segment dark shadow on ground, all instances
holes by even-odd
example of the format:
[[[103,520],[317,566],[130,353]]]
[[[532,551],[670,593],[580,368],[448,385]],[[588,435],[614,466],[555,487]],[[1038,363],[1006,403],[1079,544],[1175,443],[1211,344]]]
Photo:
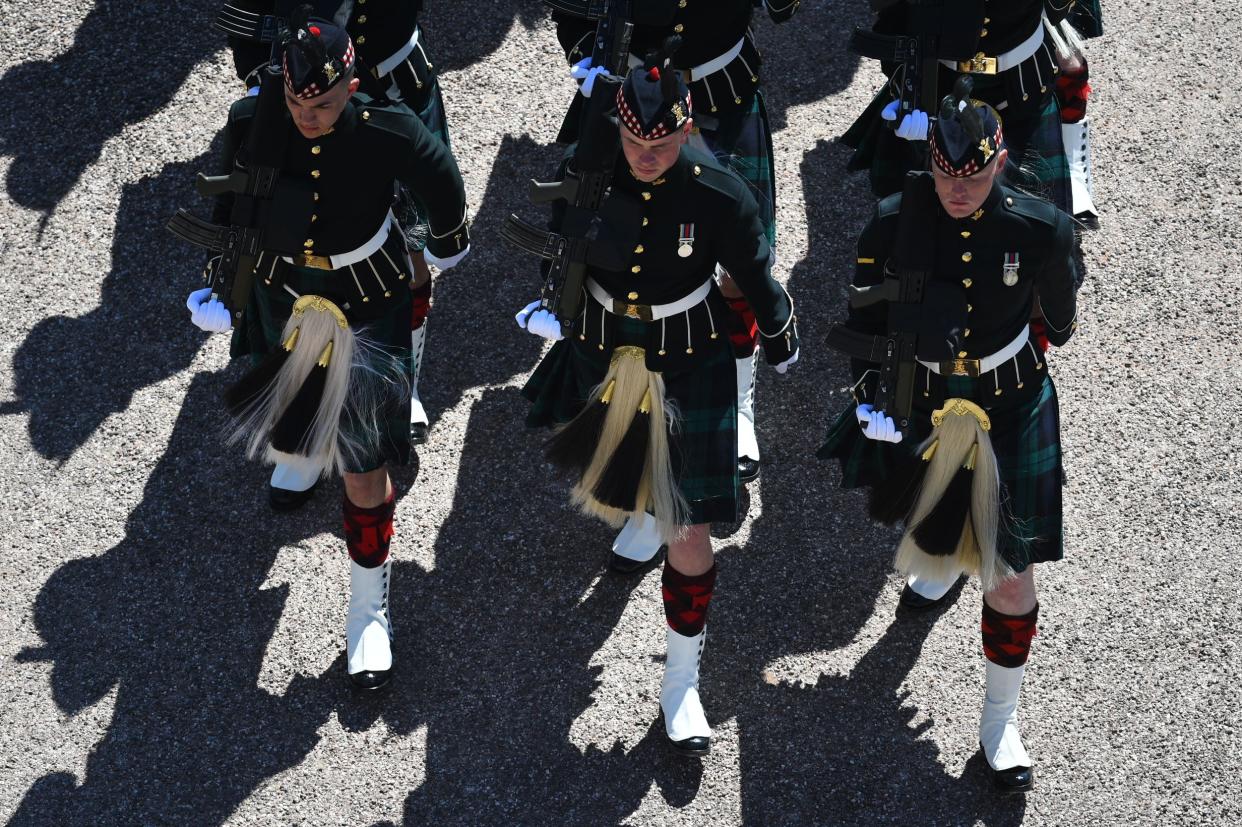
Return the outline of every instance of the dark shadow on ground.
[[[436,68],[442,72],[466,68],[494,53],[502,44],[515,22],[521,24],[533,37],[535,28],[547,15],[547,7],[537,0],[507,0],[503,2],[481,3],[464,0],[432,0],[420,17],[420,26],[426,30]]]
[[[7,194],[17,204],[50,214],[100,154],[104,144],[129,125],[139,123],[168,104],[195,65],[223,46],[223,39],[208,26],[220,4],[215,0],[190,0],[178,4],[172,15],[166,2],[98,0],[78,29],[72,47],[52,60],[35,60],[12,67],[0,79],[0,99],[7,101],[0,116],[0,155],[14,156],[6,178]]]
[[[826,2],[804,2],[791,20],[783,24],[774,24],[762,9],[755,11],[753,28],[763,56],[762,83],[772,131],[777,132],[786,128],[789,109],[821,100],[848,88],[861,64],[861,58],[846,51],[845,46],[853,27],[870,25],[871,19],[867,4],[840,0],[826,0]]]
[[[163,224],[181,207],[206,203],[193,191],[193,177],[217,155],[215,148],[193,161],[167,165],[160,173],[124,186],[118,208],[111,269],[102,279],[97,306],[80,316],[49,316],[36,323],[15,353],[13,364],[15,397],[0,406],[0,413],[28,413],[31,444],[45,458],[64,461],[80,448],[108,416],[127,409],[134,393],[188,367],[206,336],[189,322],[184,302],[205,259],[205,254],[167,233]],[[95,280],[88,274],[74,274],[84,305],[95,305]]]
[[[148,480],[142,501],[129,518],[124,539],[105,553],[68,562],[54,573],[36,599],[34,620],[45,645],[18,653],[18,662],[51,661],[53,700],[68,715],[95,704],[117,685],[115,712],[106,734],[91,753],[83,780],[61,772],[42,777],[27,793],[11,823],[15,825],[175,824],[220,824],[265,779],[301,761],[318,741],[316,732],[336,706],[349,701],[346,687],[338,672],[321,678],[297,677],[283,696],[274,696],[256,685],[264,654],[287,601],[288,587],[259,589],[279,549],[335,526],[336,512],[317,509],[275,520],[262,497],[237,495],[237,491],[261,491],[261,468],[238,463],[236,452],[220,448],[222,374],[202,374],[193,380],[165,454]]]

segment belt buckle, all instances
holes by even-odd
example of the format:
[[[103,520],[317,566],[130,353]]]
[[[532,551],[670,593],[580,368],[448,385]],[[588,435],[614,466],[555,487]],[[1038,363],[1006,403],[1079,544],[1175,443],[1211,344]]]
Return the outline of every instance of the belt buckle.
[[[960,358],[941,363],[941,373],[945,375],[977,378],[980,374],[981,360],[977,359],[960,359]]]
[[[646,305],[628,304],[621,304],[623,309],[620,315],[637,320],[651,322],[653,315],[650,307]]]
[[[304,253],[292,257],[296,266],[327,270],[333,269],[329,257]]]
[[[978,52],[975,56],[965,61],[958,62],[958,71],[963,73],[993,75],[997,74],[997,58],[987,56],[982,52]]]

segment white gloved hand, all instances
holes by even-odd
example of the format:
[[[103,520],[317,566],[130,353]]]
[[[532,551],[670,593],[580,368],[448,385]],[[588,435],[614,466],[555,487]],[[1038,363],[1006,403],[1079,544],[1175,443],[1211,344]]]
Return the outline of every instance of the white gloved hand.
[[[466,248],[454,255],[444,259],[438,257],[431,253],[429,249],[425,248],[423,252],[424,258],[427,264],[436,266],[442,272],[447,270],[458,264],[470,252],[470,246],[468,243]]]
[[[187,299],[187,307],[191,312],[191,322],[201,329],[208,332],[226,332],[232,328],[232,315],[219,299],[211,299],[212,288],[202,288],[191,293]]]
[[[916,109],[905,116],[894,132],[898,137],[913,141],[927,140],[929,132],[930,121],[928,115],[921,110]],[[895,120],[899,101],[893,100],[881,111],[881,117],[885,120],[891,121]]]
[[[778,374],[784,375],[790,366],[798,361],[800,353],[800,348],[794,352],[790,358],[774,366],[774,368]]]
[[[580,91],[584,97],[590,98],[593,88],[594,80],[598,75],[607,73],[606,67],[600,66],[591,67],[591,58],[587,57],[573,65],[570,71],[571,78],[581,82]]]
[[[897,443],[902,441],[903,435],[896,427],[894,421],[882,411],[876,411],[870,404],[860,404],[856,410],[856,416],[865,436],[869,439],[886,442]]]
[[[541,302],[537,300],[529,304],[516,314],[515,319],[520,327],[536,335],[555,341],[560,341],[563,337],[560,323],[556,316],[547,310],[541,308]]]

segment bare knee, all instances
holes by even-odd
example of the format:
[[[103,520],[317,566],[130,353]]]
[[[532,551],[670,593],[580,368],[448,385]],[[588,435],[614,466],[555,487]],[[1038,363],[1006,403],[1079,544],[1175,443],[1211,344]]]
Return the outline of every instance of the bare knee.
[[[1003,614],[1012,615],[1026,615],[1035,608],[1037,600],[1034,576],[1034,565],[1027,567],[1023,572],[1007,580],[997,587],[983,596],[988,606]]]
[[[361,508],[373,508],[385,502],[392,493],[392,487],[385,465],[372,471],[358,474],[352,473],[343,474],[346,495],[353,504]]]
[[[714,557],[710,540],[710,526],[706,524],[688,526],[682,537],[670,544],[668,554],[668,564],[679,573],[689,576],[695,576],[707,572],[714,565]]]

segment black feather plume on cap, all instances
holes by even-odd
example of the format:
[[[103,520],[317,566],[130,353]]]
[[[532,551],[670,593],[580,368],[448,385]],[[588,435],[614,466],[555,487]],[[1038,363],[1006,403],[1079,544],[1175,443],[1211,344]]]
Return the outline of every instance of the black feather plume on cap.
[[[994,111],[985,104],[975,102],[969,97],[974,84],[968,76],[964,76],[955,83],[954,91],[942,100],[937,119],[931,135],[930,147],[932,160],[941,171],[953,177],[965,177],[976,174],[987,166],[1003,146],[1003,135],[999,119]]]
[[[326,92],[347,76],[354,64],[355,56],[354,47],[345,29],[329,21],[314,17],[312,6],[302,4],[290,14],[288,38],[283,45],[282,65],[286,86],[299,98],[304,99],[316,97]]]
[[[680,73],[674,68],[673,59],[682,42],[679,36],[671,36],[665,40],[660,50],[649,54],[642,67],[636,67],[630,71],[617,95],[618,120],[631,132],[643,140],[655,140],[673,133],[682,127],[691,116],[690,93]]]

